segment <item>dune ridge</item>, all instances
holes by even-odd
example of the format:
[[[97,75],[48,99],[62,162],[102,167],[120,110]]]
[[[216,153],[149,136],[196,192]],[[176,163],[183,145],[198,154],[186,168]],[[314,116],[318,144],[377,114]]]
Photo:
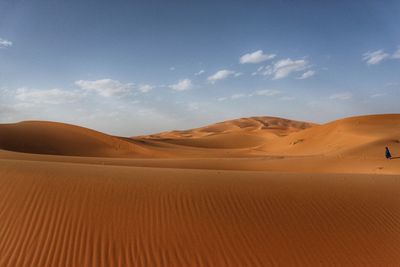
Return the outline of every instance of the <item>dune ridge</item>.
[[[66,124],[49,122],[31,121],[12,124],[0,124],[0,149],[12,151],[39,154],[47,154],[73,156],[140,158],[213,157],[218,158],[260,156],[288,156],[335,155],[354,157],[367,157],[378,158],[382,157],[382,147],[389,146],[396,150],[400,150],[400,114],[385,114],[353,117],[338,120],[320,125],[271,117],[257,117],[237,119],[190,130],[166,132],[145,136],[141,136],[129,138],[112,136],[85,128]]]

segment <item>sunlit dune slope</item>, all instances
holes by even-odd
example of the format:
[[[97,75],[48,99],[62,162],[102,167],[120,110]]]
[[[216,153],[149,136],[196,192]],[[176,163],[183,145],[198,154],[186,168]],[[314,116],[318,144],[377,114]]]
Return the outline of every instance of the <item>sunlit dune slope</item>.
[[[281,138],[277,138],[270,142],[267,142],[259,148],[267,153],[289,155],[331,155],[346,156],[369,157],[383,157],[384,146],[389,146],[394,151],[400,151],[400,114],[387,114],[383,115],[373,115],[353,117],[337,120],[323,125],[319,125]]]
[[[116,157],[124,157],[147,156],[152,153],[147,149],[118,137],[108,135],[92,130],[85,128],[67,124],[53,122],[37,121],[27,121],[13,124],[0,124],[0,149],[29,153],[44,154],[75,156],[93,156]]]
[[[206,148],[249,148],[264,144],[267,141],[278,136],[285,136],[290,134],[317,125],[311,123],[284,119],[273,117],[251,117],[226,121],[199,128],[181,131],[173,131],[145,136],[136,137],[135,140],[147,140],[160,141],[184,146]]]

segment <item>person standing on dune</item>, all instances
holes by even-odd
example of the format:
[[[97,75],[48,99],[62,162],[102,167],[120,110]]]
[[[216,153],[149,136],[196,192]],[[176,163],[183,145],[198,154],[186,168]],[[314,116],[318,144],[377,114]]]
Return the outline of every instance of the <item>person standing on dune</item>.
[[[392,157],[388,147],[385,147],[385,155],[387,159],[391,159]]]

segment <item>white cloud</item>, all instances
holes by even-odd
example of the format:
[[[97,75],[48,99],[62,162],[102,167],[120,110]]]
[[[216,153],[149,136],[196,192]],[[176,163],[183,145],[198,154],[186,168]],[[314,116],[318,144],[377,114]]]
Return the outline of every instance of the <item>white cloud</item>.
[[[171,71],[175,71],[176,68],[174,67],[170,67],[169,70]]]
[[[183,80],[179,80],[179,82],[175,84],[169,86],[169,88],[170,88],[177,91],[181,91],[190,90],[188,89],[192,88],[192,83],[190,79],[181,79]]]
[[[329,99],[336,100],[334,99],[343,100],[347,100],[351,99],[353,95],[351,94],[353,93],[347,92],[344,92],[340,93],[334,94],[330,96],[329,95]]]
[[[281,92],[277,90],[272,90],[267,89],[263,90],[258,90],[251,94],[251,95],[264,96],[274,96],[280,94]]]
[[[399,46],[392,56],[393,59],[400,59],[400,48]]]
[[[275,63],[271,65],[259,67],[256,71],[252,73],[253,76],[256,75],[272,76],[272,79],[275,80],[281,79],[286,77],[293,73],[298,72],[304,71],[310,68],[308,61],[304,59],[297,60],[293,60],[289,58],[280,60]],[[314,75],[316,71],[308,70],[301,75],[298,79],[305,79],[310,77]]]
[[[14,44],[10,41],[5,39],[0,38],[0,49],[3,48],[7,48],[12,46]]]
[[[299,77],[297,78],[299,79],[306,79],[311,77],[315,75],[316,72],[312,70],[309,70],[305,72]]]
[[[234,74],[236,72],[229,70],[219,70],[214,74],[208,77],[207,79],[210,83],[214,83],[220,80],[223,80]]]
[[[303,59],[299,60],[291,60],[289,57],[288,59],[284,59],[279,61],[274,64],[272,68],[266,68],[264,75],[269,75],[273,74],[273,80],[281,79],[286,77],[290,75],[291,73],[295,72],[299,72],[304,70],[308,68],[308,63],[307,61]]]
[[[20,88],[16,90],[15,98],[26,103],[35,104],[59,104],[63,103],[74,102],[80,99],[81,95],[77,92],[62,90],[57,88],[53,89],[45,90],[38,90],[26,88]]]
[[[240,57],[240,60],[239,60],[241,64],[245,64],[250,63],[254,64],[263,62],[267,60],[273,59],[276,55],[274,54],[264,54],[262,50],[258,50],[252,53],[248,53]]]
[[[128,93],[133,90],[133,84],[131,83],[127,83],[125,84],[120,82],[116,80],[108,79],[102,79],[98,80],[91,81],[85,80],[79,80],[74,83],[79,86],[81,89],[97,93],[102,96],[105,97],[110,97],[116,95],[123,95]]]
[[[154,89],[154,87],[150,85],[146,84],[142,85],[141,84],[138,88],[139,91],[143,93],[146,93]]]
[[[234,75],[234,77],[238,77],[243,75],[244,74],[240,72],[236,72]]]
[[[237,93],[239,94],[235,94],[231,96],[231,99],[238,99],[246,97],[246,95],[241,93]]]
[[[374,65],[378,64],[383,61],[389,58],[390,56],[390,55],[386,53],[381,49],[382,50],[377,50],[372,52],[368,52],[363,54],[363,62],[364,60],[367,64],[368,65]]]
[[[193,75],[197,76],[201,75],[206,71],[203,70],[201,70],[199,71]]]

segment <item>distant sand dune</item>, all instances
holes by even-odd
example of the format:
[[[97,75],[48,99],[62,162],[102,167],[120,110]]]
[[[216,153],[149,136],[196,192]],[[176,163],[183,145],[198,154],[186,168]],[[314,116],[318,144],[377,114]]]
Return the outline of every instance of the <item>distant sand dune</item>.
[[[297,121],[274,117],[251,117],[249,118],[243,118],[232,120],[222,122],[194,129],[179,131],[162,132],[162,133],[145,136],[141,136],[144,138],[151,139],[184,139],[186,138],[191,139],[204,137],[214,135],[230,133],[242,133],[260,135],[264,134],[277,136],[284,136],[290,133],[299,131],[317,125],[312,123]]]
[[[81,127],[58,123],[32,121],[13,124],[6,124],[0,125],[0,149],[27,153],[78,156],[134,158],[142,157],[161,158],[192,157],[212,157],[216,158],[278,155],[293,156],[332,155],[370,157],[382,158],[384,146],[390,146],[395,151],[400,151],[400,115],[376,115],[348,118],[321,125],[269,117],[258,117],[238,119],[191,130],[167,132],[146,136],[131,138],[115,137]]]

